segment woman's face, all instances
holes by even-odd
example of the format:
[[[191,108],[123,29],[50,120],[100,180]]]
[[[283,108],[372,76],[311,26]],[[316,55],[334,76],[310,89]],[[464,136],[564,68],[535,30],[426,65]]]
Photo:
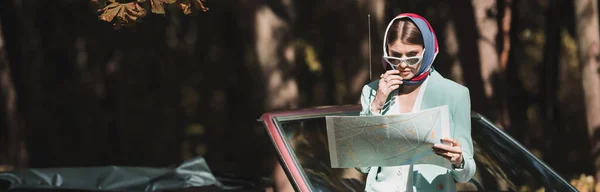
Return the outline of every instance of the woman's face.
[[[390,45],[388,51],[388,55],[394,57],[403,58],[423,55],[423,46],[414,44],[405,44],[399,41],[396,41]],[[409,65],[405,62],[401,62],[395,69],[400,71],[400,76],[404,79],[410,79],[414,77],[417,73],[422,62],[422,60],[415,65]]]

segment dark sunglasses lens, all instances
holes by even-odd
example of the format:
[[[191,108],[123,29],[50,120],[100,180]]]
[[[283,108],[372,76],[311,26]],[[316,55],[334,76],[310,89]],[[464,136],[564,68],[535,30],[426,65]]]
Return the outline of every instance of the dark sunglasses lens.
[[[387,58],[387,60],[390,64],[395,65],[397,65],[401,63],[401,60],[397,59],[389,58]]]
[[[409,65],[414,65],[418,63],[419,61],[419,59],[417,58],[414,58],[406,60],[406,63]]]

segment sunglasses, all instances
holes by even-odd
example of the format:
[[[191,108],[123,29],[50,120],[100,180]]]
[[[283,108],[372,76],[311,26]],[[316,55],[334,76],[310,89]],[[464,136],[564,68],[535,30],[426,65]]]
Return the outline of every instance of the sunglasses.
[[[416,56],[401,58],[389,56],[385,56],[383,57],[388,64],[394,69],[395,69],[403,62],[410,66],[412,66],[416,65],[422,60],[425,50],[425,48],[420,56]]]

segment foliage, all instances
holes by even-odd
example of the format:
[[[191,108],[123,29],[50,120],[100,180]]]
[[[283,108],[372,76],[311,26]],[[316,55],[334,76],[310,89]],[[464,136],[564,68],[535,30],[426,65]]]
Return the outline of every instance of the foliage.
[[[99,19],[108,22],[114,22],[115,29],[121,28],[123,26],[133,26],[150,12],[157,14],[165,14],[165,9],[166,5],[175,5],[183,11],[185,15],[192,13],[192,7],[204,12],[209,10],[204,4],[205,0],[131,0],[128,2],[113,0],[91,0],[97,7],[100,14]]]
[[[295,46],[304,51],[305,58],[304,61],[308,67],[309,70],[314,73],[321,72],[323,67],[322,66],[321,62],[319,60],[317,52],[314,47],[313,45],[312,45],[308,42],[304,40],[300,39],[295,42]]]
[[[9,165],[4,165],[0,164],[0,172],[13,170],[13,166]]]
[[[590,175],[581,174],[578,178],[572,178],[570,182],[570,184],[574,186],[577,190],[584,192],[589,192],[594,191],[595,181],[595,179]]]

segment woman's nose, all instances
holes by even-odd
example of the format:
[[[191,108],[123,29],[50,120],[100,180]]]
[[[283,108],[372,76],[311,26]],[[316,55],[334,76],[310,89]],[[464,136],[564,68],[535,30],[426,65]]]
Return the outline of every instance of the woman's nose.
[[[407,65],[406,61],[402,61],[402,63],[401,61],[399,65],[397,65],[401,68],[405,68],[409,66]]]

